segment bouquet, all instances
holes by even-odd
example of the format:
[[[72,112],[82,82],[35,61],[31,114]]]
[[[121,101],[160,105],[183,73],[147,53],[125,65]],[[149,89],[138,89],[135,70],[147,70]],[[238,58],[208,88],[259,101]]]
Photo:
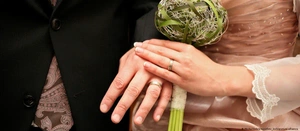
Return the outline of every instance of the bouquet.
[[[158,5],[158,9],[155,15],[155,25],[158,31],[160,32],[171,40],[185,43],[190,44],[196,47],[213,44],[219,41],[226,30],[227,29],[228,21],[227,11],[220,4],[218,0],[161,0]],[[185,104],[187,96],[187,92],[178,86],[173,84],[173,89],[171,105],[171,112],[170,116],[169,121],[168,131],[181,131],[182,129],[184,112]]]

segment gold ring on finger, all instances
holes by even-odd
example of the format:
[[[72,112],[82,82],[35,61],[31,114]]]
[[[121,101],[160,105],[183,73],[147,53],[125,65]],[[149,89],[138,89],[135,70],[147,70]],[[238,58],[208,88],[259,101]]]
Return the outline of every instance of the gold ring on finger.
[[[170,71],[172,71],[172,67],[174,62],[174,60],[170,59],[168,67],[169,72]]]
[[[162,83],[161,83],[157,81],[153,81],[149,82],[149,87],[151,85],[155,85],[161,88],[162,87]]]

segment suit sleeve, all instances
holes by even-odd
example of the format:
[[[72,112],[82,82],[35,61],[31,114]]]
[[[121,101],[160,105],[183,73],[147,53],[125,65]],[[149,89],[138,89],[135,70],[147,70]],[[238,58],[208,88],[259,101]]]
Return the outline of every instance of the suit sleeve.
[[[154,21],[155,12],[157,11],[157,6],[160,0],[133,0],[132,5],[130,12],[130,24],[131,22],[130,29],[130,41],[131,43],[136,42],[140,42],[149,39],[153,38],[162,39],[167,39],[159,32],[158,32],[155,26]]]

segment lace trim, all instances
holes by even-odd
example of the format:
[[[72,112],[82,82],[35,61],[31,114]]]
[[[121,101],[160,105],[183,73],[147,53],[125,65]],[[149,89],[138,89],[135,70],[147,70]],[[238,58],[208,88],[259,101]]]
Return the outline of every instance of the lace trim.
[[[252,116],[258,118],[261,122],[262,123],[266,122],[266,121],[274,118],[271,115],[272,108],[277,105],[277,104],[280,99],[279,97],[278,97],[274,94],[269,94],[266,88],[265,83],[265,79],[269,76],[271,72],[272,71],[267,68],[256,64],[252,65],[245,65],[246,67],[254,73],[254,79],[252,82],[252,87],[253,85],[252,92],[256,95],[256,99],[254,98],[247,98],[246,102],[247,104],[247,110],[251,115]],[[258,100],[262,101],[263,107],[261,110],[257,102]]]

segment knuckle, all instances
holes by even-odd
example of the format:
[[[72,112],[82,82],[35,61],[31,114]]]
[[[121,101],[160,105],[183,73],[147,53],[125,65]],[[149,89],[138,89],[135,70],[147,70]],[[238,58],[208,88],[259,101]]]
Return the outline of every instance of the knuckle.
[[[114,85],[116,88],[121,90],[125,88],[125,83],[122,78],[117,76],[114,81]]]
[[[122,112],[126,112],[129,107],[130,106],[128,106],[125,104],[121,103],[117,105],[117,109]]]
[[[160,88],[158,87],[154,88],[152,88],[147,91],[147,95],[148,93],[152,99],[157,99],[159,97],[160,93]]]
[[[140,91],[137,86],[131,86],[127,88],[127,93],[132,97],[137,98],[140,93]]]
[[[192,45],[187,45],[186,51],[189,51],[194,50],[195,47]]]
[[[190,81],[190,79],[188,78],[184,79],[180,79],[179,82],[182,83],[189,83]]]
[[[169,44],[172,44],[173,41],[167,40],[162,40],[162,45],[165,46]]]
[[[166,47],[168,43],[168,41],[163,40],[162,45],[162,46]]]
[[[139,109],[139,110],[141,113],[141,114],[145,115],[150,112],[151,108],[143,106],[142,105]]]
[[[156,51],[157,54],[162,55],[164,51],[164,49],[162,48],[157,48]]]
[[[183,59],[182,64],[186,66],[186,67],[190,67],[188,66],[192,65],[193,61],[190,55],[185,55]]]
[[[106,96],[105,96],[103,100],[106,102],[111,103],[113,103],[115,100],[112,96],[108,95]]]
[[[152,38],[147,42],[151,43],[155,43],[156,39]]]
[[[170,93],[171,94],[167,94],[161,95],[161,99],[165,101],[170,101],[171,99],[172,94]]]
[[[171,72],[167,70],[163,70],[161,75],[166,78],[170,78],[171,74]]]
[[[164,62],[166,61],[163,57],[159,57],[158,60],[158,64],[161,65],[165,65]]]
[[[185,67],[181,69],[186,73],[182,75],[184,76],[184,78],[188,77],[189,76],[193,76],[190,74],[193,74],[195,72],[189,68]]]

